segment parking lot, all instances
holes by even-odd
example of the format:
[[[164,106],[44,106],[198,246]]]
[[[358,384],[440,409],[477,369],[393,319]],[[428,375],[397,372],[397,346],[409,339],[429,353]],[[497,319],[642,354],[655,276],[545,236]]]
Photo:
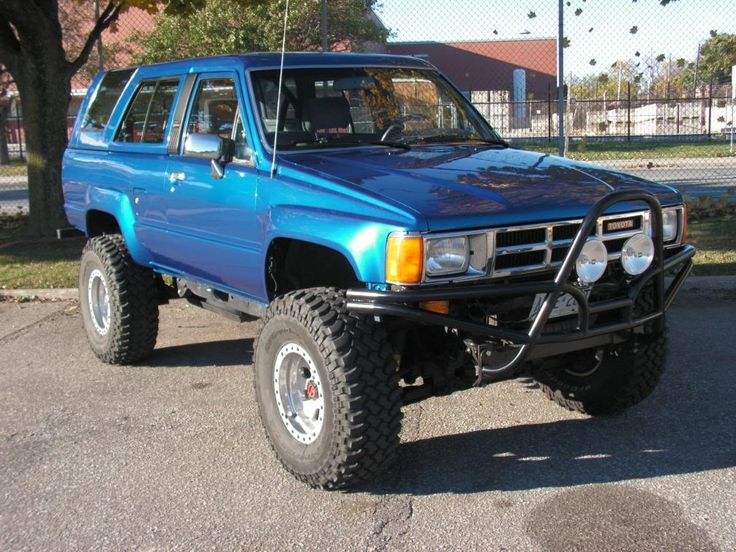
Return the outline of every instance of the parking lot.
[[[399,462],[385,480],[350,492],[312,491],[285,474],[266,445],[256,410],[250,364],[254,324],[238,325],[179,302],[163,308],[158,350],[145,365],[122,367],[104,366],[90,353],[75,303],[0,303],[0,550],[161,549],[241,549],[370,550],[393,549],[581,550],[736,550],[736,357],[736,302],[731,298],[688,295],[679,299],[670,316],[671,348],[667,374],[651,398],[622,416],[597,420],[563,410],[547,400],[531,381],[522,378],[406,406]]]

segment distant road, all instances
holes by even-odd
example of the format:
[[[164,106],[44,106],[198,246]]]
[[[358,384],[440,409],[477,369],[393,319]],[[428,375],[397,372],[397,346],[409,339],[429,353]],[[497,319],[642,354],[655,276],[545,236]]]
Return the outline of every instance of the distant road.
[[[692,197],[709,196],[717,197],[730,190],[736,194],[736,158],[731,158],[693,158],[671,159],[631,160],[599,161],[599,164],[641,177],[663,183],[674,187],[683,193]]]
[[[695,197],[707,196],[718,197],[731,190],[736,198],[736,157],[733,158],[701,158],[595,161],[598,164],[672,186],[687,195]],[[28,210],[27,180],[26,176],[0,176],[0,213],[17,213],[20,207],[24,212]]]

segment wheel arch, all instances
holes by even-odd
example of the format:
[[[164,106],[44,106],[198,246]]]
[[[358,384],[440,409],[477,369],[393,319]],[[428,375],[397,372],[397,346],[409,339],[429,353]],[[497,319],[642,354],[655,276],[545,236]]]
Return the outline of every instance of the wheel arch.
[[[316,287],[333,287],[345,289],[362,285],[357,268],[351,258],[338,248],[313,241],[281,236],[273,238],[268,245],[265,258],[264,274],[267,297],[269,301],[286,293],[300,289]]]

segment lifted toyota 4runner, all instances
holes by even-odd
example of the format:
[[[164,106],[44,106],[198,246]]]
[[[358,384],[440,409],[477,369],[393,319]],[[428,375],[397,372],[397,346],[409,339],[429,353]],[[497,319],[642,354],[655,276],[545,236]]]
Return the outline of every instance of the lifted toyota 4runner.
[[[89,237],[81,262],[79,299],[91,348],[105,363],[124,364],[140,361],[153,351],[158,331],[158,306],[176,296],[239,321],[261,318],[254,354],[255,392],[266,435],[286,470],[312,486],[337,489],[374,476],[389,464],[398,446],[402,403],[524,373],[533,375],[549,398],[563,406],[594,415],[614,414],[649,396],[665,367],[665,312],[690,270],[695,249],[685,244],[686,216],[681,195],[671,188],[597,166],[510,148],[462,95],[430,64],[415,58],[373,55],[304,53],[285,55],[283,74],[277,53],[189,60],[106,72],[97,76],[82,106],[64,159],[63,178],[67,218]]]

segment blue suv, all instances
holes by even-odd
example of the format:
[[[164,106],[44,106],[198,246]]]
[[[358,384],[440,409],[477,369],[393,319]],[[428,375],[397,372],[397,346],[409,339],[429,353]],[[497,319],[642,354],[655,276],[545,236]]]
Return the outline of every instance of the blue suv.
[[[157,338],[159,305],[177,297],[239,321],[261,319],[254,350],[255,392],[268,439],[287,471],[312,486],[338,489],[372,477],[388,466],[397,449],[402,403],[524,373],[535,378],[543,391],[561,406],[598,416],[618,412],[644,399],[655,387],[665,366],[665,312],[691,269],[694,248],[686,244],[686,214],[681,195],[671,188],[608,169],[510,147],[451,83],[429,64],[416,58],[376,55],[304,53],[281,55],[258,54],[189,60],[105,72],[97,75],[83,104],[64,158],[63,180],[67,218],[90,239],[82,255],[80,278],[81,310],[90,345],[102,361],[118,364],[133,363],[152,353]]]

